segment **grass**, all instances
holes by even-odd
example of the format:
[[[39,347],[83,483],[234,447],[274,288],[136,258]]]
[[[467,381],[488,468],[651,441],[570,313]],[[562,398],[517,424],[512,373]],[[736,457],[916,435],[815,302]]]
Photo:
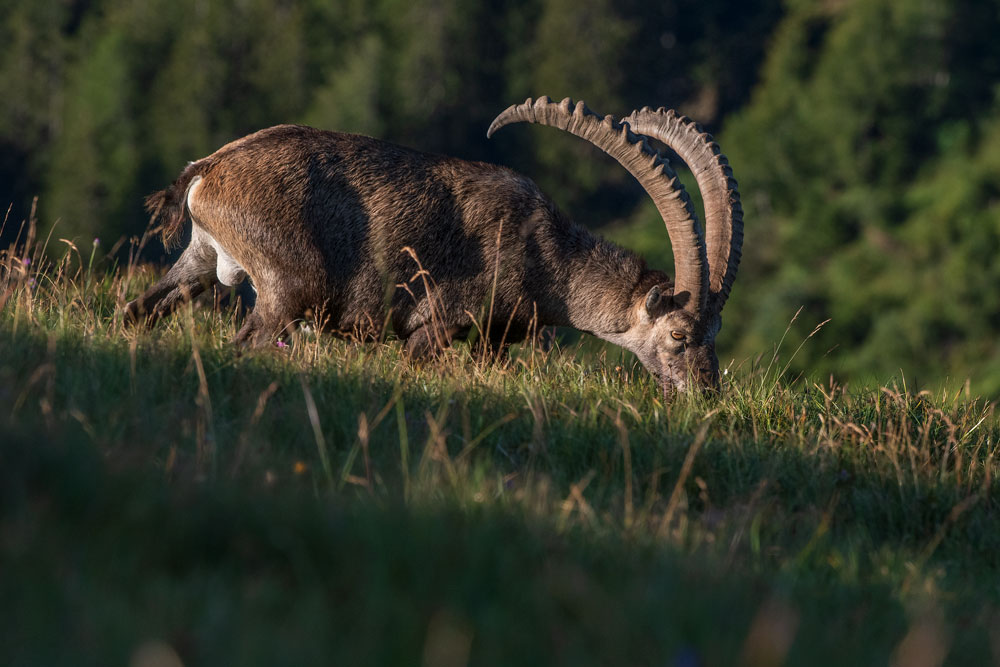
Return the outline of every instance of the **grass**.
[[[186,664],[573,664],[731,665],[978,664],[1000,661],[1000,533],[997,529],[997,446],[1000,428],[993,406],[960,393],[913,392],[904,385],[849,387],[784,377],[780,357],[731,369],[720,397],[683,396],[666,403],[645,371],[617,350],[587,344],[546,350],[524,345],[505,364],[487,364],[460,345],[432,364],[409,364],[396,343],[361,345],[323,336],[297,335],[287,347],[241,355],[229,344],[238,324],[232,311],[201,302],[147,332],[122,327],[119,307],[155,277],[149,267],[115,267],[71,247],[54,263],[32,242],[5,251],[0,277],[0,662],[13,665],[146,664],[179,657]]]

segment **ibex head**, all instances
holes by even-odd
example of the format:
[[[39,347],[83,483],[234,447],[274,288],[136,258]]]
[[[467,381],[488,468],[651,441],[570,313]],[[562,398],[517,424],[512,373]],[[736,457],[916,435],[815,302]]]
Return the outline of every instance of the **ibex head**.
[[[668,392],[687,389],[692,385],[710,388],[719,386],[719,369],[714,340],[721,326],[721,311],[728,296],[738,268],[742,243],[742,213],[737,186],[727,162],[711,136],[690,120],[669,110],[642,108],[618,122],[612,116],[598,117],[581,102],[574,105],[568,98],[556,105],[548,97],[509,107],[493,121],[487,136],[507,124],[524,121],[553,126],[575,134],[607,152],[634,175],[655,203],[667,229],[673,251],[676,281],[657,284],[634,296],[628,327],[621,331],[593,332],[632,351]],[[667,145],[685,161],[694,173],[705,204],[705,232],[699,226],[689,196],[664,157],[649,142],[650,137]]]
[[[659,381],[666,393],[675,390],[684,391],[692,385],[707,388],[717,388],[719,384],[719,372],[714,340],[718,328],[710,329],[681,305],[668,290],[669,286],[654,285],[636,307],[636,324],[620,336],[615,342],[634,352],[643,364]]]

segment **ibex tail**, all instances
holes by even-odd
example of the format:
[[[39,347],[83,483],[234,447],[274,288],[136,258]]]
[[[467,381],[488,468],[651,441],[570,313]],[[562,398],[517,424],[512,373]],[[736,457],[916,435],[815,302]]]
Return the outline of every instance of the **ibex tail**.
[[[204,159],[189,164],[181,173],[171,186],[148,196],[145,201],[145,208],[151,214],[150,225],[154,232],[159,231],[165,248],[169,248],[177,241],[184,222],[187,215],[186,196],[188,188],[195,177],[206,172],[213,162],[209,159]]]

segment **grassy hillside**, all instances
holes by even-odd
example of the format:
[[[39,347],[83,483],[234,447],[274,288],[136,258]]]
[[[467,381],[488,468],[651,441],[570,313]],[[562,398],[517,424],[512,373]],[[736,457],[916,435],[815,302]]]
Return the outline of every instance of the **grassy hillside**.
[[[36,252],[7,251],[0,273],[0,658],[5,665],[150,664],[179,657],[186,664],[670,665],[979,664],[1000,660],[1000,582],[996,453],[1000,425],[993,408],[959,391],[937,395],[909,392],[902,379],[892,387],[849,387],[786,377],[781,372],[799,341],[784,341],[778,354],[732,366],[721,396],[664,400],[642,368],[615,348],[521,346],[506,363],[487,364],[460,345],[434,364],[408,364],[396,343],[358,345],[328,337],[298,336],[285,347],[239,355],[229,342],[236,329],[234,312],[203,301],[147,333],[122,328],[118,307],[154,278],[149,268],[105,267],[87,250],[71,248],[55,266]]]

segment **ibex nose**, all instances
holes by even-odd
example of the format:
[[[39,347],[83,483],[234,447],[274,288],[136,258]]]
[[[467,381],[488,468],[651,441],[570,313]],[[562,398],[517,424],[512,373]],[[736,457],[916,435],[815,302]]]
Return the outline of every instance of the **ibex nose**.
[[[703,391],[710,392],[718,392],[721,388],[721,378],[717,366],[716,368],[708,369],[703,377],[701,384]]]
[[[718,361],[716,356],[712,353],[709,365],[703,369],[703,380],[702,385],[705,390],[715,391],[719,391],[721,387],[721,378]]]
[[[721,379],[718,361],[713,348],[702,359],[698,360],[699,363],[693,364],[691,370],[691,379],[700,390],[707,392],[714,392],[719,390],[721,386]]]

